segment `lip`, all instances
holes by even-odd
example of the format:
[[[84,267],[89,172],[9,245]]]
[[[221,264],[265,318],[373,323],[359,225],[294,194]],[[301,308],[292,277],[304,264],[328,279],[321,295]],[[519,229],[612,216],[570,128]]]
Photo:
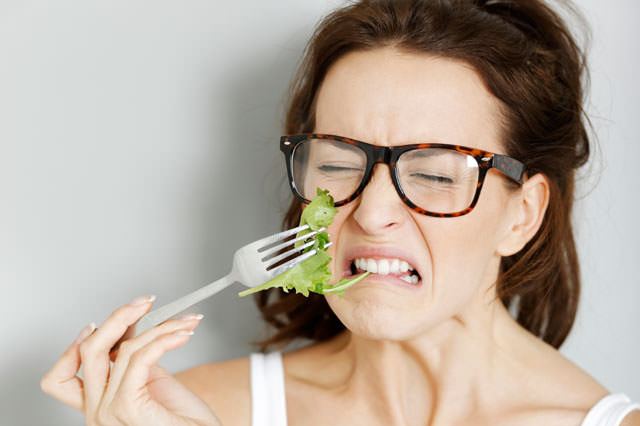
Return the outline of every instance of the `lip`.
[[[370,258],[374,259],[391,258],[396,258],[405,261],[415,268],[421,279],[415,284],[408,283],[395,276],[389,275],[370,274],[365,280],[371,281],[390,282],[396,283],[408,288],[420,288],[422,285],[422,278],[424,275],[414,256],[408,253],[404,250],[396,247],[366,246],[361,245],[350,248],[344,253],[344,260],[342,264],[342,277],[351,277],[350,265],[355,258]]]

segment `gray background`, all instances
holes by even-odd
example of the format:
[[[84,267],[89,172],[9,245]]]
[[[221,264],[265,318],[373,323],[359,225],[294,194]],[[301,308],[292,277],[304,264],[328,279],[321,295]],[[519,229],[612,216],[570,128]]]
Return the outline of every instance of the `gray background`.
[[[40,392],[38,381],[87,322],[101,323],[115,307],[143,294],[158,294],[158,303],[168,302],[226,273],[235,247],[277,230],[288,196],[277,140],[282,128],[283,96],[305,42],[318,19],[342,1],[294,0],[227,2],[196,0],[187,2],[114,0],[109,2],[0,0],[0,284],[1,288],[0,421],[2,425],[82,425],[83,416]],[[576,325],[562,352],[613,391],[621,391],[640,401],[640,279],[637,272],[640,256],[639,190],[638,186],[640,86],[637,81],[640,4],[633,0],[602,1],[586,0],[579,2],[593,26],[594,40],[591,56],[593,84],[589,107],[601,146],[580,188],[575,214],[584,281],[583,299]],[[196,308],[206,316],[191,342],[161,361],[172,372],[195,365],[248,355],[251,341],[265,333],[251,299],[237,299],[235,286]]]

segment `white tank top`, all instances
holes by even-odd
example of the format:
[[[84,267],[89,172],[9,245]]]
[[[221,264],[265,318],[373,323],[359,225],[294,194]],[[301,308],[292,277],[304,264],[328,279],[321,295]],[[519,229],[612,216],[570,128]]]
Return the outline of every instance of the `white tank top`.
[[[273,352],[266,355],[259,353],[252,353],[250,357],[251,379],[251,402],[252,406],[251,417],[251,422],[252,426],[287,426],[286,409],[286,399],[284,385],[284,376],[281,353],[279,352]]]
[[[286,400],[284,384],[284,375],[281,352],[275,352],[268,354],[252,353],[250,357],[251,375],[252,426],[287,426],[286,409]],[[590,409],[581,426],[619,426],[625,416],[634,409],[640,410],[640,404],[632,402],[624,393],[606,395]]]
[[[626,415],[633,410],[640,410],[640,404],[632,402],[629,397],[622,393],[608,395],[603,398],[592,407],[589,411],[581,426],[619,426]]]

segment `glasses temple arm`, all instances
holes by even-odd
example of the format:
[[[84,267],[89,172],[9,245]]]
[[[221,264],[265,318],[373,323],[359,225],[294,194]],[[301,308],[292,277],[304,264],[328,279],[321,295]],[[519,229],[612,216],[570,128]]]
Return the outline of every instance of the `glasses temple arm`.
[[[523,182],[523,175],[527,167],[521,162],[511,157],[504,155],[498,154],[494,154],[492,160],[492,167],[500,171],[504,174],[520,184],[524,183]]]

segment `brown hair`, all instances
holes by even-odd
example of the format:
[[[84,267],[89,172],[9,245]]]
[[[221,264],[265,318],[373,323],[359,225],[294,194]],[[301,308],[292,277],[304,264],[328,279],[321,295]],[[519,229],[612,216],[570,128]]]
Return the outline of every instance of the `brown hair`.
[[[330,66],[348,52],[391,46],[408,52],[425,53],[464,61],[472,66],[483,80],[489,90],[503,105],[503,144],[506,154],[525,162],[529,175],[542,172],[550,182],[550,199],[542,225],[536,234],[519,253],[502,258],[496,289],[497,295],[524,328],[557,348],[563,343],[573,325],[580,294],[580,274],[570,215],[574,199],[574,170],[586,163],[589,156],[589,139],[585,124],[588,120],[583,110],[583,85],[588,77],[584,55],[561,18],[541,0],[361,0],[333,12],[321,22],[310,41],[291,88],[289,107],[286,118],[286,134],[311,132],[314,128],[314,101],[319,87]],[[333,337],[345,328],[331,310],[323,296],[312,293],[309,298],[273,289],[256,295],[256,302],[265,320],[278,330],[273,336],[259,343],[263,350],[272,345],[285,344],[299,337],[319,341]],[[285,228],[297,226],[302,206],[294,198],[283,222]],[[566,3],[567,9],[580,18],[570,4]]]

